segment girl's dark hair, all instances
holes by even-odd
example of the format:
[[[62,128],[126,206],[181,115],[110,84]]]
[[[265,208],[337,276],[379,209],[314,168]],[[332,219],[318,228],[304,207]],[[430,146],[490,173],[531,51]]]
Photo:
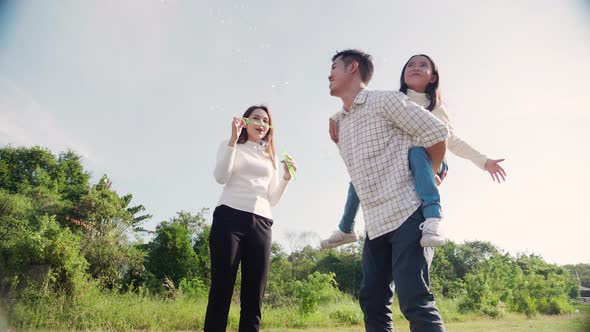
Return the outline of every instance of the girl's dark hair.
[[[404,66],[401,73],[400,82],[400,87],[399,91],[407,94],[408,87],[404,79],[406,68],[408,64],[414,57],[418,56],[422,56],[428,59],[431,65],[432,69],[432,75],[437,78],[434,83],[429,83],[426,88],[425,92],[427,96],[431,103],[425,108],[432,112],[435,107],[439,105],[441,101],[439,86],[440,79],[438,67],[434,61],[427,55],[423,54],[418,54],[410,57]]]
[[[265,136],[262,140],[266,143],[264,151],[269,154],[271,160],[276,170],[275,159],[275,153],[273,137],[274,132],[272,126],[272,116],[270,111],[268,107],[263,105],[255,105],[249,107],[244,113],[242,117],[247,118],[252,114],[254,110],[258,109],[262,109],[267,113],[269,120],[269,130]],[[248,141],[248,134],[246,129],[244,128],[240,134],[237,141],[238,144],[242,144]]]

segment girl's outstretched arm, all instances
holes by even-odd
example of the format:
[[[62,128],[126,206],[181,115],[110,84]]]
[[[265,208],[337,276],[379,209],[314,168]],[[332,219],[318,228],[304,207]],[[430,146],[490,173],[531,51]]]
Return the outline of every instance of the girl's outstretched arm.
[[[487,159],[484,168],[491,176],[493,181],[500,183],[500,182],[505,181],[506,173],[504,169],[498,164],[506,159]]]

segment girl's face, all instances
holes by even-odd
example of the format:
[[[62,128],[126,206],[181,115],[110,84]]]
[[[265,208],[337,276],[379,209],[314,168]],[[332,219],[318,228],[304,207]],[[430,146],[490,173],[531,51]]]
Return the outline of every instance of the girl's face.
[[[270,129],[269,125],[270,126],[268,114],[262,109],[258,108],[253,111],[248,118],[250,121],[246,126],[248,136],[248,140],[255,142],[260,142],[268,133]]]
[[[414,56],[409,61],[404,69],[404,81],[408,86],[412,90],[423,93],[426,89],[429,84],[436,82],[437,78],[433,73],[433,69],[429,60],[429,59],[423,56]]]

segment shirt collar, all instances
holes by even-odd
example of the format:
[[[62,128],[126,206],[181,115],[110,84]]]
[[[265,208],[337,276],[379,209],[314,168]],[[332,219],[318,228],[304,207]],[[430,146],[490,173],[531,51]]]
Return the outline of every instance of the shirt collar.
[[[351,108],[349,112],[346,112],[346,111],[343,105],[342,110],[346,113],[350,113],[354,111],[354,109],[353,105],[359,105],[364,104],[368,95],[369,89],[365,88],[361,89],[355,98],[351,106]]]

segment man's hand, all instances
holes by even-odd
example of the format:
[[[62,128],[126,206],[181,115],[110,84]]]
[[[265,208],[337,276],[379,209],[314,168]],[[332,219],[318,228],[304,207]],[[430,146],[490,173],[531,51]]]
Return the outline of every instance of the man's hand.
[[[447,144],[446,140],[445,140],[425,149],[431,161],[433,169],[433,173],[436,175],[442,163],[446,150],[446,144]]]
[[[338,135],[338,124],[334,119],[330,118],[329,121],[329,130],[330,136],[332,140],[334,143],[338,143],[339,138]]]
[[[443,171],[440,176],[437,174],[434,175],[435,181],[436,186],[438,187],[446,177],[447,173],[447,171]]]

